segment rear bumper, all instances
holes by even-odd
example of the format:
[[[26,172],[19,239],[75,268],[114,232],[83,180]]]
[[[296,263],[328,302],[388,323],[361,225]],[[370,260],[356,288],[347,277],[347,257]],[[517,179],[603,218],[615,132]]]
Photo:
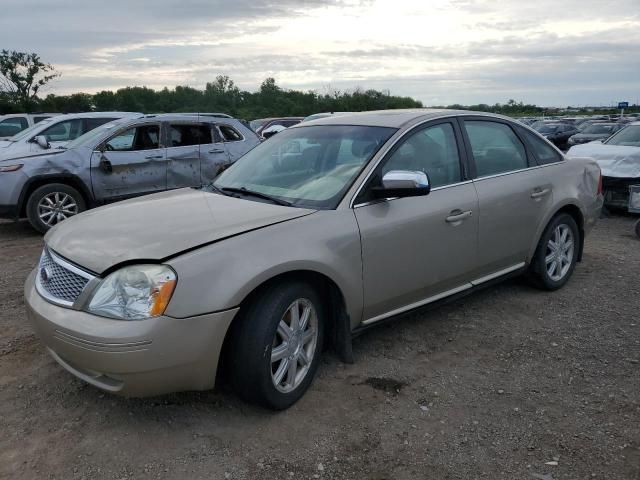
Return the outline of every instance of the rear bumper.
[[[35,272],[31,272],[25,285],[25,300],[28,318],[50,354],[62,367],[82,380],[106,391],[127,396],[143,397],[178,391],[211,389],[214,385],[219,357],[227,330],[238,309],[183,319],[163,317],[139,321],[122,321],[103,318],[87,313],[57,306],[46,301],[36,291],[34,282]]]

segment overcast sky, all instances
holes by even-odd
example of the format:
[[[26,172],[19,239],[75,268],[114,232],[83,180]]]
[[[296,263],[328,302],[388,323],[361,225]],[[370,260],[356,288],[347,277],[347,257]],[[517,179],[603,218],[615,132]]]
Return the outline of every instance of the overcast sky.
[[[93,92],[134,85],[158,88],[185,85],[201,88],[218,74],[229,75],[242,89],[256,90],[263,79],[272,75],[282,87],[319,91],[352,89],[356,87],[382,89],[420,99],[425,105],[505,102],[510,99],[549,106],[604,104],[625,100],[634,103],[640,99],[640,0],[599,1],[591,0],[313,0],[149,0],[20,0],[3,2],[0,15],[0,48],[38,52],[44,60],[55,65],[62,75],[45,93]]]

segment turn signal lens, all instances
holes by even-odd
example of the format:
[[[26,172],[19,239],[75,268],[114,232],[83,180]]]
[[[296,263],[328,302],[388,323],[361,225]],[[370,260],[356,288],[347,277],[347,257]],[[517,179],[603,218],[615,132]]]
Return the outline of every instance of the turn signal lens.
[[[598,183],[597,195],[602,195],[603,193],[603,183],[602,174],[600,172]]]
[[[176,285],[176,280],[168,280],[157,289],[151,296],[151,305],[149,312],[152,317],[158,316],[163,314],[167,307],[171,298]]]

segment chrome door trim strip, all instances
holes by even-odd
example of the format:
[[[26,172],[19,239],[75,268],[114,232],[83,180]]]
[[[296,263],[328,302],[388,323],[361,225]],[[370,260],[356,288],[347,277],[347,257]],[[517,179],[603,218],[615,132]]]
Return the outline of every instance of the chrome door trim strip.
[[[477,279],[470,282],[474,286],[476,286],[499,277],[520,269],[524,267],[526,264],[524,261],[519,263],[512,266],[498,271],[483,277]]]
[[[455,288],[430,297],[422,300],[391,311],[366,320],[362,322],[364,325],[368,325],[413,309],[428,304],[457,293],[470,289],[473,285],[471,283],[467,283]]]
[[[506,268],[477,279],[452,289],[416,302],[396,309],[366,320],[361,323],[364,325],[368,325],[402,313],[428,304],[458,293],[462,292],[489,281],[520,269],[526,265],[524,261]]]

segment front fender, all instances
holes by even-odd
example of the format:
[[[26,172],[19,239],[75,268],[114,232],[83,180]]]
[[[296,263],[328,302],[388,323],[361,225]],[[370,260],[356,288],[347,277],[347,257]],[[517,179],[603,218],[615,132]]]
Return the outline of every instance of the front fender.
[[[166,313],[171,316],[181,318],[234,308],[240,305],[249,294],[267,281],[281,274],[299,271],[310,271],[326,276],[336,284],[344,297],[346,308],[354,327],[361,321],[363,300],[361,252],[359,231],[352,209],[320,211],[310,215],[242,234],[184,254],[167,261],[178,273],[178,285]]]

